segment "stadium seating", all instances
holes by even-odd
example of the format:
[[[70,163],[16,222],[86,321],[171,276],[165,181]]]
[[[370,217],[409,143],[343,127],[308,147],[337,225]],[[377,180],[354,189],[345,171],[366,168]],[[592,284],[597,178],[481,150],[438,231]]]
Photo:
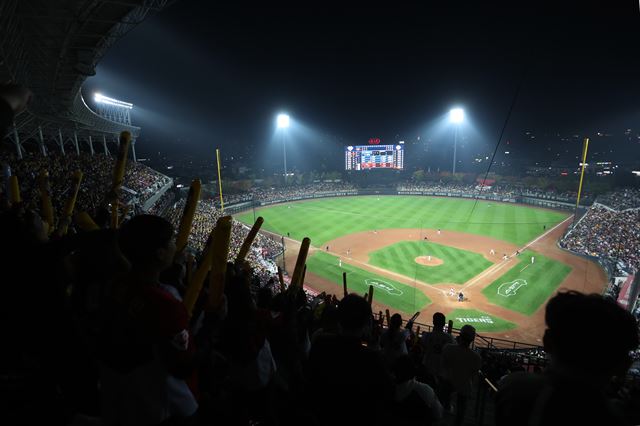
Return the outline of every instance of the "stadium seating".
[[[640,269],[640,208],[630,208],[620,211],[616,211],[603,205],[595,203],[580,220],[565,236],[560,242],[560,246],[577,253],[606,259],[615,264],[621,263],[623,267],[631,272]],[[633,203],[616,203],[620,205],[636,205]],[[611,199],[616,199],[616,195],[610,195]]]
[[[612,380],[629,368],[629,353],[638,346],[637,324],[630,315],[601,297],[562,292],[547,304],[545,343],[553,356],[546,360],[537,349],[515,352],[481,344],[468,324],[453,340],[448,331],[438,331],[450,344],[437,346],[444,367],[442,376],[430,374],[425,364],[424,349],[434,342],[434,334],[419,335],[413,322],[391,329],[385,316],[375,318],[366,299],[352,293],[341,298],[323,293],[312,297],[303,291],[304,249],[297,269],[287,281],[278,277],[272,259],[283,250],[279,242],[259,233],[252,242],[248,228],[225,217],[212,200],[160,200],[157,215],[137,215],[121,224],[116,210],[93,230],[73,221],[63,233],[43,226],[37,175],[44,168],[49,169],[54,210],[59,218],[69,199],[69,175],[78,168],[85,172],[75,210],[104,211],[113,191],[118,195],[118,163],[105,156],[27,157],[19,162],[5,154],[4,159],[18,178],[22,201],[12,188],[3,192],[0,222],[3,296],[0,303],[2,335],[7,344],[0,353],[1,424],[177,424],[287,425],[291,424],[344,425],[360,422],[371,425],[392,425],[404,406],[429,411],[429,416],[417,416],[426,424],[457,418],[468,424],[485,424],[490,411],[498,424],[522,424],[515,421],[536,409],[545,424],[553,424],[558,406],[566,409],[558,418],[596,419],[601,424],[637,424],[637,395],[622,392],[628,388]],[[145,199],[145,188],[165,184],[163,175],[136,164],[129,166],[124,185]],[[349,185],[335,183],[254,194],[265,200],[276,200],[314,191],[350,191]],[[176,253],[176,231],[193,206],[193,221],[185,236],[194,259]],[[404,356],[384,361],[379,347],[397,343]],[[595,206],[592,219],[609,220],[604,211]],[[453,416],[450,402],[456,390],[458,416]],[[238,260],[245,242],[252,243],[245,259]],[[463,356],[481,366],[467,371]],[[624,397],[612,407],[605,397]],[[530,394],[549,396],[545,400],[526,398]],[[530,375],[510,374],[530,370]]]

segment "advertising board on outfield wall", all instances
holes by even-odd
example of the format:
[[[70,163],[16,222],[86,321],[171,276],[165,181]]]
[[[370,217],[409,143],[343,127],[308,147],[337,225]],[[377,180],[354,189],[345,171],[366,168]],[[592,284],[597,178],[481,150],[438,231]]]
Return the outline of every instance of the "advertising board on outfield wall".
[[[482,200],[486,200],[515,203],[518,202],[516,198],[499,196],[495,195],[491,195],[470,193],[448,192],[426,191],[409,191],[401,190],[397,191],[397,195],[410,195],[433,196],[451,197],[464,198],[476,198]]]
[[[313,193],[273,200],[267,201],[260,201],[258,205],[263,206],[286,202],[303,200],[307,199],[322,198],[334,197],[347,196],[353,196],[358,195],[358,190],[351,190],[349,191],[325,192],[320,192]]]
[[[266,201],[244,202],[233,205],[226,206],[227,209],[237,212],[255,207],[266,206],[276,204],[309,199],[365,195],[404,195],[427,196],[433,196],[476,199],[502,202],[527,204],[532,206],[564,210],[571,209],[573,204],[561,201],[555,201],[547,198],[543,199],[521,196],[513,197],[509,197],[487,194],[483,194],[455,192],[423,191],[384,189],[373,190],[363,189],[359,190],[352,190],[329,192],[317,192],[284,198]]]

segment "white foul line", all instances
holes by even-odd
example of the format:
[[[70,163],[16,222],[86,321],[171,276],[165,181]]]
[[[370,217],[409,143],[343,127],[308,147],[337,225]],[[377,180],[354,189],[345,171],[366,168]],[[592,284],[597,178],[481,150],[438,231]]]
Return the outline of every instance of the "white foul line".
[[[482,273],[473,278],[465,284],[462,288],[466,289],[472,286],[477,283],[480,279],[489,274],[496,272],[504,267],[508,262],[503,261],[489,268]],[[573,217],[573,215],[570,216],[530,242],[517,251],[522,251],[529,247],[562,225]],[[516,253],[512,253],[510,258]]]

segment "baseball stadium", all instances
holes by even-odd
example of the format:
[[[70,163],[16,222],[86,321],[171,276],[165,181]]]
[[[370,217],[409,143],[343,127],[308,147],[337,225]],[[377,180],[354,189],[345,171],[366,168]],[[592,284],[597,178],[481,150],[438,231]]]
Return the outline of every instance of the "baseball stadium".
[[[430,318],[434,312],[441,311],[454,321],[454,327],[472,321],[479,332],[528,343],[539,344],[544,326],[544,304],[559,289],[602,292],[608,279],[599,264],[561,249],[557,244],[573,220],[573,216],[565,211],[501,201],[500,197],[462,198],[470,193],[454,197],[407,195],[369,195],[306,200],[259,208],[255,212],[265,219],[264,229],[285,238],[287,249],[285,264],[294,265],[299,243],[305,236],[310,238],[312,247],[307,265],[307,286],[318,292],[336,293],[342,290],[342,274],[346,273],[349,290],[365,295],[370,285],[374,287],[374,304],[379,311],[389,310],[409,316],[418,311],[422,318]],[[236,218],[249,224],[253,222],[253,213],[243,213]]]
[[[564,13],[561,5],[509,6],[430,3],[374,7],[168,0],[4,0],[0,2],[0,278],[0,330],[6,344],[0,352],[0,425],[156,426],[337,426],[450,426],[639,425],[640,421],[640,143],[637,72],[637,6],[618,17],[583,4]]]
[[[602,293],[607,279],[601,267],[595,262],[585,260],[558,247],[557,243],[573,220],[573,216],[565,212],[500,201],[409,195],[370,195],[307,200],[260,208],[255,212],[265,219],[264,230],[286,237],[288,264],[293,267],[301,238],[310,237],[312,246],[307,264],[306,285],[318,292],[336,293],[342,291],[342,275],[346,272],[349,291],[366,294],[370,285],[374,287],[374,303],[377,310],[397,312],[409,317],[417,311],[422,318],[430,318],[434,312],[441,311],[454,321],[454,328],[473,321],[478,332],[539,345],[544,327],[543,308],[547,300],[560,289]],[[253,213],[238,215],[238,220],[252,224]],[[458,301],[461,292],[464,300]]]

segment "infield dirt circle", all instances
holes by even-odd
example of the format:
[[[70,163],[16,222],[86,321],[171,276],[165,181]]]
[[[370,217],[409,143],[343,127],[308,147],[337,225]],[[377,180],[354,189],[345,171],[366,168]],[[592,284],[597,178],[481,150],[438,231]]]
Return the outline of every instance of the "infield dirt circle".
[[[445,262],[443,260],[433,256],[420,256],[415,258],[415,262],[421,265],[428,266],[436,266],[441,265]]]

